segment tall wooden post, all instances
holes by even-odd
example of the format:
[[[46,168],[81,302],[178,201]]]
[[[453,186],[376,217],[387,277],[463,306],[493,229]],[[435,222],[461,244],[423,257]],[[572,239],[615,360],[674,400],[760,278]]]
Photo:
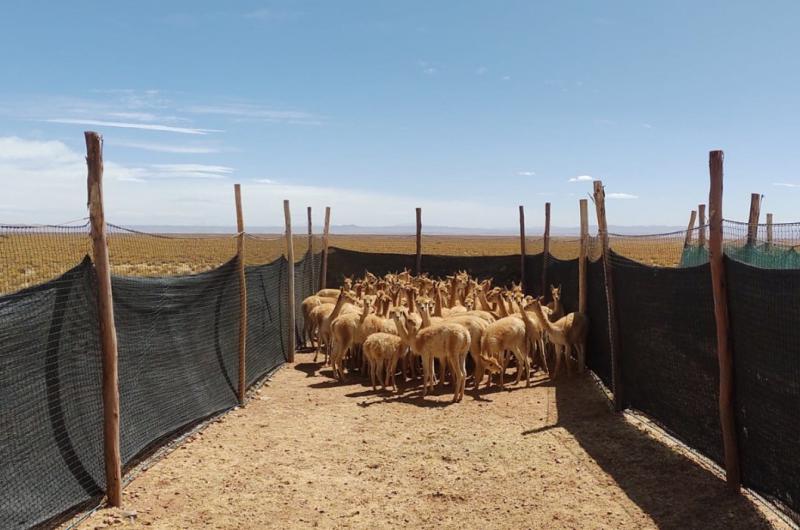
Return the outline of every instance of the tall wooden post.
[[[295,279],[294,252],[292,236],[290,205],[288,200],[284,200],[284,206],[286,237],[288,268],[288,301],[289,325],[289,335],[288,339],[289,351],[288,361],[293,363],[295,359],[296,339],[296,324],[295,301]]]
[[[740,488],[740,472],[734,408],[734,375],[733,356],[729,341],[729,316],[727,302],[726,277],[723,259],[723,215],[722,211],[723,189],[723,167],[724,155],[722,151],[711,151],[709,156],[710,184],[709,203],[710,231],[709,254],[716,326],[717,346],[720,379],[719,396],[719,405],[721,426],[723,437],[727,486],[737,492]]]
[[[767,247],[771,247],[773,243],[773,213],[766,213],[767,233]]]
[[[694,227],[697,215],[697,211],[692,210],[690,216],[690,220],[687,229],[685,237],[684,247],[688,247],[691,246]]]
[[[307,221],[308,227],[307,240],[307,255],[309,258],[310,262],[308,266],[310,285],[312,290],[315,284],[314,277],[313,254],[313,236],[312,213],[312,206],[307,206]]]
[[[524,294],[526,291],[527,285],[525,273],[526,252],[525,227],[525,221],[524,206],[520,204],[519,209],[520,237],[520,270],[521,286]]]
[[[581,199],[579,203],[580,207],[580,243],[579,266],[579,302],[578,308],[579,312],[585,315],[587,312],[587,267],[588,242],[588,199]],[[586,368],[585,350],[580,350],[578,357],[578,364],[579,372],[584,372]]]
[[[758,235],[758,227],[760,212],[760,194],[756,193],[751,194],[751,199],[749,217],[748,225],[747,244],[751,246],[756,244]]]
[[[612,370],[612,388],[615,412],[624,410],[624,390],[621,366],[621,342],[615,304],[613,282],[613,272],[611,266],[609,248],[609,241],[605,205],[605,194],[602,181],[594,181],[594,197],[598,222],[598,233],[601,239],[605,286],[607,300],[608,312]]]
[[[579,267],[579,294],[578,311],[584,314],[587,312],[587,268],[588,242],[588,199],[580,199],[579,203],[580,207],[580,244]]]
[[[545,205],[545,223],[543,241],[543,259],[541,285],[541,295],[545,298],[545,302],[549,300],[547,285],[547,272],[550,250],[550,210],[551,205],[548,201]]]
[[[322,259],[320,275],[320,289],[326,288],[327,282],[328,254],[329,239],[330,219],[331,208],[326,206],[325,212],[323,238]]]
[[[122,491],[120,438],[119,421],[120,423],[117,338],[115,328],[110,266],[103,201],[103,187],[102,183],[104,166],[103,161],[102,136],[96,132],[86,131],[85,136],[88,172],[87,176],[88,202],[93,250],[93,258],[97,280],[97,306],[102,353],[103,434],[106,489],[109,504],[114,507],[120,507]]]
[[[247,294],[245,268],[244,233],[244,228],[240,184],[234,184],[237,226],[237,256],[239,267],[239,291],[240,313],[238,346],[239,366],[239,372],[238,391],[240,404],[244,406],[246,395],[246,348],[247,326]]]
[[[422,272],[422,208],[417,206],[416,211],[416,275],[420,275]]]
[[[700,247],[706,247],[706,206],[707,205],[703,204],[698,205],[699,220],[699,224],[700,228],[698,236],[698,242]]]

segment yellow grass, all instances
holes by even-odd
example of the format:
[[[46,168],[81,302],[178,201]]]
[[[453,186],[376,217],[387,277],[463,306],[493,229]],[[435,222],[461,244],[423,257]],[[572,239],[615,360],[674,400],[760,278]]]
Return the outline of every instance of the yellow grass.
[[[113,233],[108,237],[113,274],[133,276],[161,276],[198,273],[212,269],[233,258],[236,252],[236,238],[230,235],[200,235],[157,237],[142,235]],[[91,253],[90,239],[83,234],[26,233],[0,236],[0,292],[11,292],[52,279],[79,263],[84,256]],[[430,254],[470,256],[506,255],[519,253],[519,238],[510,236],[423,236],[423,253]],[[630,258],[649,265],[675,266],[679,258],[682,244],[681,240],[621,239],[613,244],[616,251]],[[367,252],[414,254],[416,238],[409,236],[360,235],[331,235],[330,246]],[[245,240],[246,265],[269,263],[285,253],[285,239],[278,234],[249,237]],[[554,237],[551,241],[551,254],[560,259],[572,259],[578,256],[579,244],[575,237],[565,238]],[[296,236],[294,240],[296,260],[301,260],[308,247],[307,236]],[[542,238],[529,238],[526,243],[527,253],[532,255],[543,251]],[[321,238],[314,236],[313,248],[316,253],[321,249]],[[598,249],[593,245],[591,254],[596,257]]]

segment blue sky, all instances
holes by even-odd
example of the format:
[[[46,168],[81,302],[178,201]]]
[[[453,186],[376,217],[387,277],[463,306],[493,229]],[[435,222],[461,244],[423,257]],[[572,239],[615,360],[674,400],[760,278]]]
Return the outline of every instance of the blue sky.
[[[590,176],[607,183],[609,223],[620,225],[685,224],[690,208],[708,197],[707,151],[718,148],[726,150],[726,218],[746,218],[750,192],[765,194],[763,210],[774,212],[778,222],[799,219],[800,178],[796,166],[800,101],[800,44],[795,26],[800,14],[798,2],[680,1],[662,3],[627,0],[603,2],[458,1],[266,2],[142,1],[125,3],[16,1],[4,3],[0,26],[2,82],[0,94],[0,222],[59,222],[86,216],[83,130],[96,129],[105,136],[107,218],[121,224],[233,224],[232,183],[242,182],[247,225],[276,225],[282,222],[282,200],[289,197],[300,221],[305,206],[332,206],[334,224],[388,225],[413,223],[413,206],[422,205],[427,224],[475,227],[514,227],[519,203],[526,206],[530,226],[541,224],[544,201],[552,201],[554,225],[577,226],[578,200],[591,189]]]

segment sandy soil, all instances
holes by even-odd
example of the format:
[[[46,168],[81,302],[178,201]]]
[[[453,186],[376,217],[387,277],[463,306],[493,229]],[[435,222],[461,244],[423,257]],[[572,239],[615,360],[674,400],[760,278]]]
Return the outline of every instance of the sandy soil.
[[[311,363],[311,356],[300,354],[296,365],[283,368],[246,406],[223,417],[137,477],[124,491],[124,510],[100,510],[82,523],[81,528],[131,527],[154,528],[374,528],[404,526],[420,528],[765,528],[784,526],[774,514],[763,512],[746,497],[730,495],[717,477],[618,415],[609,412],[606,399],[587,375],[553,384],[539,377],[531,388],[513,387],[506,391],[483,391],[477,400],[470,388],[463,403],[451,405],[447,386],[442,393],[422,399],[416,387],[400,395],[374,392],[355,377],[345,386],[331,381],[328,369]]]

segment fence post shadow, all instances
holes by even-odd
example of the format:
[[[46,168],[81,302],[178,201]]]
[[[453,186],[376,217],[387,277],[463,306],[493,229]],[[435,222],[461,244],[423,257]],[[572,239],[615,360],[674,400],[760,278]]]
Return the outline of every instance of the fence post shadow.
[[[671,448],[662,441],[633,424],[622,415],[612,413],[607,399],[594,381],[589,376],[558,380],[555,388],[558,424],[525,431],[524,435],[532,435],[558,427],[565,429],[604,472],[608,474],[633,502],[661,528],[772,528],[771,524],[746,496],[731,493],[724,480],[684,455]]]

